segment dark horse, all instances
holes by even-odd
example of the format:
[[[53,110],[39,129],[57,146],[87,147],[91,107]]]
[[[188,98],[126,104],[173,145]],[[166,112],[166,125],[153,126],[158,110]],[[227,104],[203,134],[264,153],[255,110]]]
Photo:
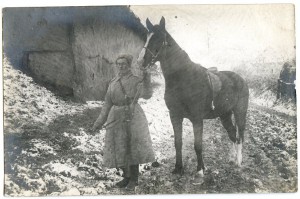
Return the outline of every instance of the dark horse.
[[[187,118],[193,123],[194,139],[194,147],[196,152],[198,164],[197,168],[198,174],[203,175],[204,167],[202,152],[203,126],[203,119],[211,119],[219,117],[231,140],[235,151],[235,160],[239,167],[242,161],[242,143],[244,139],[244,135],[246,119],[246,115],[248,107],[249,92],[247,84],[240,76],[233,72],[227,71],[222,71],[215,73],[221,84],[220,89],[214,98],[213,95],[211,81],[208,75],[208,70],[200,65],[192,62],[186,52],[182,49],[165,29],[165,19],[162,17],[159,25],[153,25],[147,18],[146,24],[149,31],[145,45],[140,54],[138,61],[144,68],[153,65],[156,61],[160,61],[161,67],[165,81],[165,94],[164,98],[170,114],[170,117],[175,136],[176,164],[173,173],[183,174],[182,151],[182,126],[183,118]],[[232,115],[234,115],[235,125],[232,120]],[[214,100],[214,107],[212,107],[212,100]]]

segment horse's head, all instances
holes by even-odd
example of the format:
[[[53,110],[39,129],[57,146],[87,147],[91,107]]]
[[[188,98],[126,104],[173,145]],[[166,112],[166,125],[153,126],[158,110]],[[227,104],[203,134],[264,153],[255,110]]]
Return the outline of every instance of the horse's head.
[[[146,68],[147,67],[154,65],[155,62],[159,60],[163,49],[166,44],[166,39],[165,20],[163,16],[160,21],[159,25],[154,25],[150,22],[148,18],[147,17],[146,24],[148,30],[147,39],[147,40],[142,50],[139,55],[138,61],[142,67]]]

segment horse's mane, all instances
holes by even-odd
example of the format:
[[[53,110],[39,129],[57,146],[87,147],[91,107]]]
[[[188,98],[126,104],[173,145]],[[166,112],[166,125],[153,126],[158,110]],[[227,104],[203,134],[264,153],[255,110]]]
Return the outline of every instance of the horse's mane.
[[[184,67],[189,68],[193,66],[194,67],[196,67],[200,69],[207,70],[202,65],[198,63],[194,63],[190,58],[186,51],[182,49],[172,36],[166,31],[167,35],[168,48],[169,46],[170,48],[170,53],[171,51],[173,61],[171,62],[178,64],[176,65],[181,64],[182,68],[184,65]]]

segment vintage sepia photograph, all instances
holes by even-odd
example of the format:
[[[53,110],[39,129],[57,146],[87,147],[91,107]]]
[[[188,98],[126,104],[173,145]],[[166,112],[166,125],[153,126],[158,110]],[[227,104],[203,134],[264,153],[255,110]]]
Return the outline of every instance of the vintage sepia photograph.
[[[296,58],[295,5],[287,3],[270,4],[201,4],[68,6],[2,7],[2,71],[3,93],[3,156],[4,161],[3,194],[8,197],[39,196],[173,195],[184,194],[238,194],[293,193],[298,191],[296,81]]]

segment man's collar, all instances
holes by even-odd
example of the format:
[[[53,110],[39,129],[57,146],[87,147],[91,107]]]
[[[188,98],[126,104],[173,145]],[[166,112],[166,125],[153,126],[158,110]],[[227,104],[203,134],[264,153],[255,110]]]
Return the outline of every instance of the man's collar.
[[[121,79],[127,79],[133,75],[131,69],[130,72],[129,70],[127,74],[120,76],[122,75],[118,74],[117,81]]]

